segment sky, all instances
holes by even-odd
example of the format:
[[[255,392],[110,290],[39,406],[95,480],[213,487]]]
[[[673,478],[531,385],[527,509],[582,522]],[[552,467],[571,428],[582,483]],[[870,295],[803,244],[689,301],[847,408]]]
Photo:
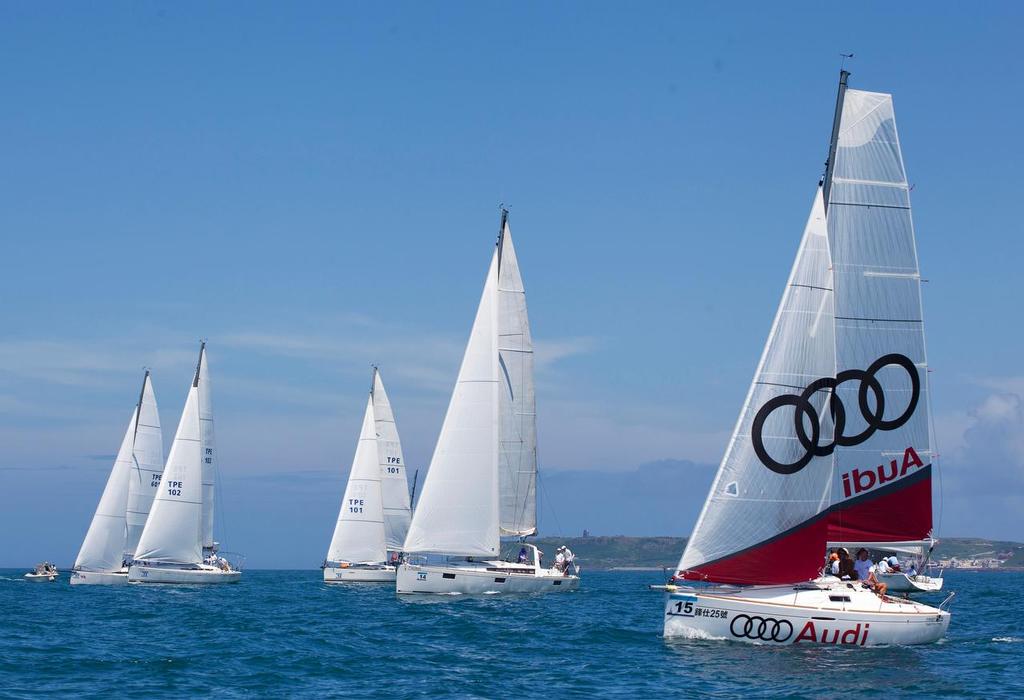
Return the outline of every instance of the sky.
[[[693,524],[745,395],[794,255],[827,150],[841,52],[850,52],[851,87],[893,93],[914,208],[941,470],[939,534],[1024,539],[1024,371],[1020,369],[1023,238],[1015,206],[1021,186],[1018,117],[1024,111],[1017,52],[1024,9],[1013,3],[912,5],[789,3],[767,10],[755,4],[557,3],[228,4],[117,2],[97,5],[0,4],[0,448],[0,566],[74,560],[136,399],[144,367],[151,367],[168,449],[202,338],[208,339],[220,464],[219,539],[255,566],[316,566],[325,553],[358,434],[373,362],[381,366],[411,469],[426,469],[443,417],[497,233],[500,204],[509,208],[536,344],[542,532],[686,536]]]

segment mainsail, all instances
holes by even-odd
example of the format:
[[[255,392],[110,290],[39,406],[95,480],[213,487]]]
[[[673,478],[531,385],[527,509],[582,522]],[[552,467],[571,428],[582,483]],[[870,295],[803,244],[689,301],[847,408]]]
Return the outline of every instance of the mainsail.
[[[375,366],[371,394],[376,438],[376,452],[379,462],[385,541],[386,549],[399,551],[404,543],[411,519],[410,498],[405,462],[394,416],[379,370]]]
[[[147,370],[138,408],[138,418],[135,428],[133,455],[133,462],[129,477],[126,523],[127,528],[124,551],[129,558],[133,557],[162,477],[163,467],[163,436],[150,374]]]
[[[203,549],[208,552],[215,548],[214,534],[214,518],[216,467],[216,446],[208,363],[205,348],[205,341],[201,345],[197,376],[198,400],[202,449],[202,519]]]
[[[746,401],[712,488],[678,567],[681,577],[728,583],[786,583],[814,578],[821,566],[823,549],[828,541],[897,542],[927,538],[931,530],[930,444],[926,366],[918,267],[906,181],[890,95],[845,89],[844,71],[837,110],[837,136],[824,185],[819,188],[791,275]]]
[[[327,562],[372,563],[386,561],[384,512],[382,502],[382,480],[374,415],[374,399],[372,395],[368,398],[360,435],[336,526],[329,548]]]
[[[532,347],[526,311],[525,296],[507,220],[507,212],[503,212],[499,237],[455,387],[403,550],[414,553],[437,553],[467,556],[493,556],[499,553],[501,535],[527,535],[536,532],[536,445]]]

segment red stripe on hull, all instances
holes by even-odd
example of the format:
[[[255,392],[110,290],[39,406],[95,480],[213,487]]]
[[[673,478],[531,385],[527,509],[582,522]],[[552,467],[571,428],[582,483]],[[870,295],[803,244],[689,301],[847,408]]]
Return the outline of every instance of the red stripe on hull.
[[[888,486],[841,503],[821,513],[815,518],[768,541],[677,575],[689,580],[707,580],[721,583],[744,584],[782,584],[806,581],[818,577],[824,562],[825,546],[828,541],[900,541],[926,539],[932,530],[930,464],[916,473]]]

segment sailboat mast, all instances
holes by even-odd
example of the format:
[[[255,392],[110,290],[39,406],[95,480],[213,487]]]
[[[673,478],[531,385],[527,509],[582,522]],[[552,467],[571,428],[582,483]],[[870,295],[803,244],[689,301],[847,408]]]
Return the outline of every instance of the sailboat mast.
[[[501,259],[502,257],[503,235],[507,222],[509,212],[505,207],[501,207],[501,212],[499,230],[497,238],[498,258],[498,265],[500,270]]]
[[[833,125],[825,174],[823,181],[823,197],[826,214],[829,203],[829,196],[831,188],[841,119],[847,86],[847,82],[850,72],[841,69]]]
[[[193,387],[198,387],[199,385],[200,372],[204,349],[205,349],[205,341],[201,341],[201,346],[193,383]]]
[[[139,423],[141,416],[141,407],[144,399],[146,383],[150,375],[150,370],[146,368],[144,375],[139,397],[136,408],[136,414],[135,427],[133,435],[133,446],[138,433]]]

